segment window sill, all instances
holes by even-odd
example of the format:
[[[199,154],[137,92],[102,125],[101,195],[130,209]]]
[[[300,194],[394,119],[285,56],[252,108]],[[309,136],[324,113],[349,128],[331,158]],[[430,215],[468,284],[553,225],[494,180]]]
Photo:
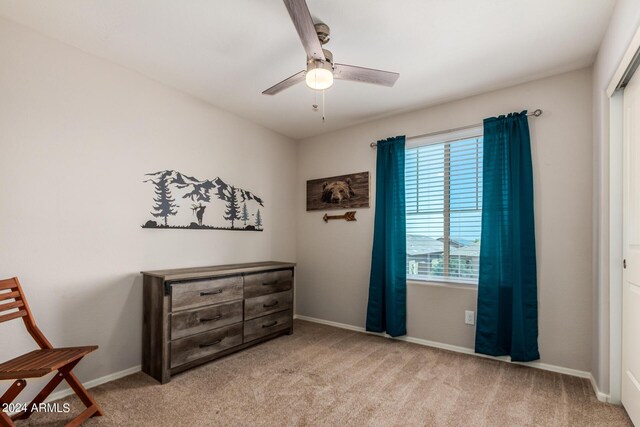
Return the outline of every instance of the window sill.
[[[477,291],[477,284],[468,283],[450,282],[441,281],[425,280],[411,278],[406,280],[408,285],[426,286],[442,288],[447,288]]]

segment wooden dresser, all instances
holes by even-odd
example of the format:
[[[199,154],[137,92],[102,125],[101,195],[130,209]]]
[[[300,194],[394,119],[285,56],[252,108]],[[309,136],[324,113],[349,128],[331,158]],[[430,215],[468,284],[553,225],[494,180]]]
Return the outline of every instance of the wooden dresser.
[[[275,262],[254,263],[143,272],[143,337],[142,370],[163,384],[168,382],[172,375],[277,336],[293,333],[293,289],[295,264]]]

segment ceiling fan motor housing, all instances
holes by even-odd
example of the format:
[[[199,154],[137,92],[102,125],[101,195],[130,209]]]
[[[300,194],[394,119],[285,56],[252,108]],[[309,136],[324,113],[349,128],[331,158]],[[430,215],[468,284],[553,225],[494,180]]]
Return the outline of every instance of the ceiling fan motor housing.
[[[313,25],[315,29],[319,40],[322,45],[327,44],[330,40],[330,30],[329,26],[323,23],[317,23]]]

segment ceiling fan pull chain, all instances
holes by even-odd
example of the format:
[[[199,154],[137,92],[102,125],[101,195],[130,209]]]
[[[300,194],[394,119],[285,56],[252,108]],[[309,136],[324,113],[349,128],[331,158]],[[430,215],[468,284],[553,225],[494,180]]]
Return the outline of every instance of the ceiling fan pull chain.
[[[323,124],[325,121],[325,91],[323,88],[322,93],[322,118]]]
[[[317,112],[318,110],[317,92],[318,91],[314,90],[314,102],[312,106],[313,110],[313,111]]]

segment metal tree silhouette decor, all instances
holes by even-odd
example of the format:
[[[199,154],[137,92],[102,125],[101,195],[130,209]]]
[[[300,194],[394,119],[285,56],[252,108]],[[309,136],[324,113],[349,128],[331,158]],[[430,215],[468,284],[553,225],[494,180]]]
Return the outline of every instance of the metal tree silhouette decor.
[[[143,224],[142,228],[179,229],[233,230],[242,231],[263,231],[263,218],[259,208],[265,206],[262,199],[249,191],[228,184],[218,177],[212,180],[201,180],[174,170],[165,170],[157,172],[146,174],[147,179],[142,182],[153,185],[153,202],[150,213],[155,219],[150,219]],[[176,199],[185,201],[178,203]]]

